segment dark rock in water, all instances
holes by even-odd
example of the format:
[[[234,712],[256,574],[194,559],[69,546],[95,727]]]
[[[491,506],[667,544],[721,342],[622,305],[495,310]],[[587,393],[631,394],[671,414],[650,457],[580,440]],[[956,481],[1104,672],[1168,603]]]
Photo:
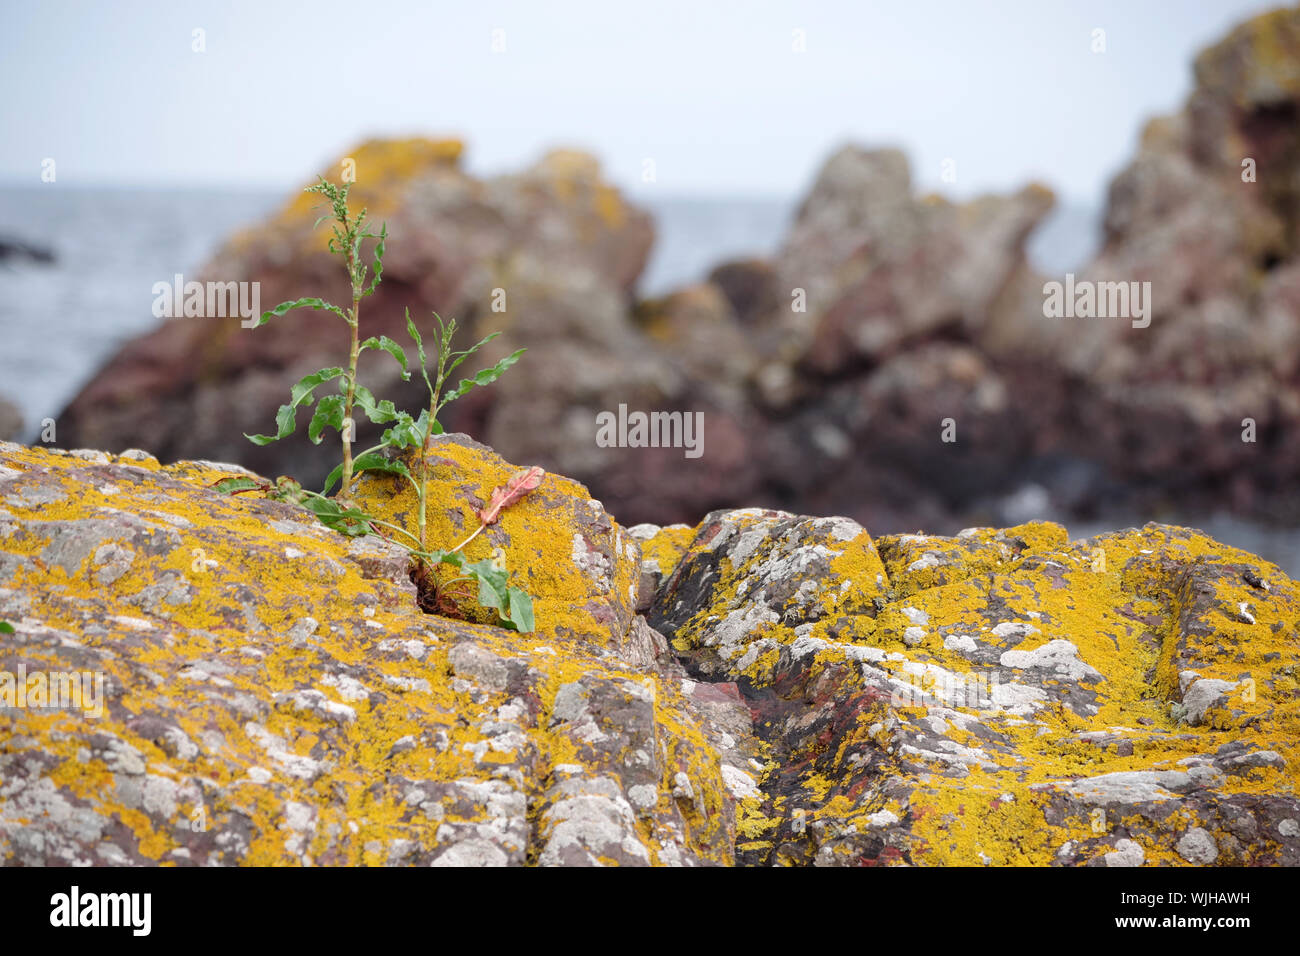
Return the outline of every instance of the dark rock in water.
[[[43,264],[49,264],[55,262],[55,255],[52,249],[27,242],[19,239],[8,237],[0,237],[0,261],[8,261],[24,259]]]
[[[23,415],[18,406],[0,395],[0,441],[15,441],[21,436],[24,425]]]

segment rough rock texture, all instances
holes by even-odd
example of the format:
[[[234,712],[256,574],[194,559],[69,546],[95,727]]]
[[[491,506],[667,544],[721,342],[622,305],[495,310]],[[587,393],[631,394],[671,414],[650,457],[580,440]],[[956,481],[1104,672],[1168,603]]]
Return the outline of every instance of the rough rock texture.
[[[1058,524],[967,530],[955,538],[912,535],[872,538],[848,519],[815,519],[755,509],[714,513],[706,518],[654,600],[649,621],[667,635],[694,675],[735,682],[754,713],[754,728],[770,756],[756,799],[743,803],[737,860],[753,864],[1031,864],[1035,865],[1300,864],[1300,796],[1296,791],[1300,738],[1300,592],[1277,568],[1186,529],[1155,525],[1072,543]]]
[[[687,681],[660,637],[632,612],[640,549],[577,484],[554,476],[500,522],[515,578],[536,597],[537,632],[526,635],[420,613],[404,553],[381,538],[345,539],[294,506],[258,498],[223,496],[207,487],[232,467],[196,461],[164,468],[143,452],[58,454],[3,444],[0,448],[0,616],[16,633],[0,635],[0,696],[5,675],[91,672],[103,676],[103,714],[0,705],[0,861],[9,864],[406,864],[429,865],[578,864],[719,864],[734,860],[734,803],[752,791],[755,771],[745,747],[750,717],[733,688]],[[464,487],[447,483],[440,532],[478,503]],[[447,439],[438,452],[488,456],[480,447]]]
[[[475,865],[922,864],[1157,865],[1300,864],[1300,635],[1300,592],[1278,568],[1186,529],[1155,525],[1074,543],[1057,524],[872,538],[857,522],[754,509],[711,513],[697,528],[620,527],[579,484],[553,474],[468,548],[475,559],[502,547],[515,582],[534,594],[538,630],[528,635],[419,612],[405,554],[382,538],[343,539],[294,505],[211,490],[237,467],[196,460],[163,467],[147,453],[56,452],[0,444],[0,616],[14,631],[0,634],[0,862],[8,864],[264,864]],[[510,465],[464,436],[444,436],[435,445],[433,537],[459,533]],[[103,691],[56,710],[33,688],[67,688],[71,673],[100,675]],[[408,528],[412,517],[402,493],[374,479],[357,497]]]

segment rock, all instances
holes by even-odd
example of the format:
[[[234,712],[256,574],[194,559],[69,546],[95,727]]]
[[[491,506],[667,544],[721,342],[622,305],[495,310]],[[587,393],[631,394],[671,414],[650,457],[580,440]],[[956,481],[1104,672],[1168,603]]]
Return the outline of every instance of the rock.
[[[22,413],[16,404],[0,396],[0,441],[16,441],[21,435],[24,425]]]
[[[0,710],[7,730],[0,774],[0,862],[11,865],[135,864],[516,865],[527,863],[722,864],[734,861],[734,773],[719,754],[741,759],[736,718],[700,696],[673,660],[632,662],[627,631],[646,625],[631,612],[640,550],[578,485],[557,476],[506,514],[490,534],[534,595],[539,629],[529,635],[420,612],[404,553],[382,538],[344,539],[295,506],[247,495],[225,497],[209,486],[230,472],[202,462],[161,468],[155,460],[106,456],[100,461],[5,443],[0,448],[0,614],[15,630],[0,641]],[[464,519],[478,487],[509,467],[480,445],[447,435],[436,448],[450,463],[438,474],[439,536]],[[59,710],[16,704],[15,674],[54,688],[54,675],[89,675],[86,696]],[[671,797],[681,775],[691,779],[693,801]]]
[[[641,568],[639,547],[582,485],[557,474],[546,474],[538,488],[501,513],[500,518],[465,547],[462,553],[472,562],[492,557],[495,548],[506,551],[512,583],[534,595],[533,605],[539,634],[619,644],[627,638],[638,601]],[[439,504],[427,521],[427,545],[450,548],[467,538],[480,524],[475,511],[486,506],[494,489],[505,485],[521,468],[503,461],[493,450],[462,435],[442,435],[431,439],[428,499]],[[358,482],[351,500],[366,512],[418,536],[418,498],[406,477],[366,471]],[[469,593],[465,608],[476,608],[476,593]],[[483,612],[484,624],[496,620],[492,612]]]
[[[1071,542],[1060,525],[1036,524],[1009,529],[970,529],[954,539],[915,534],[876,540],[851,522],[749,510],[715,513],[702,522],[676,570],[661,586],[648,616],[694,673],[704,679],[733,681],[753,711],[755,734],[779,759],[755,780],[760,797],[744,804],[737,860],[750,864],[963,864],[1025,865],[1300,864],[1300,842],[1259,837],[1291,829],[1300,801],[1284,778],[1300,756],[1295,674],[1300,658],[1295,632],[1300,592],[1278,569],[1250,570],[1268,589],[1248,585],[1243,572],[1260,567],[1257,559],[1188,529],[1157,525]],[[1246,597],[1256,612],[1253,626],[1230,613]],[[1195,688],[1214,681],[1219,692],[1197,705]]]
[[[765,317],[775,314],[778,308],[779,283],[774,265],[767,260],[753,258],[722,263],[711,270],[707,281],[721,291],[741,325],[748,328],[753,327]]]
[[[654,235],[648,215],[625,201],[584,153],[555,151],[520,173],[479,180],[461,170],[459,141],[375,141],[357,147],[354,199],[390,226],[385,282],[362,312],[367,333],[405,340],[403,310],[457,316],[469,337],[502,330],[486,359],[524,345],[530,352],[496,385],[450,407],[447,426],[481,435],[504,454],[576,478],[626,522],[681,523],[738,503],[794,512],[845,515],[883,535],[925,526],[938,533],[1053,514],[1095,519],[1176,508],[1183,514],[1229,511],[1272,522],[1300,523],[1300,444],[1288,439],[1300,423],[1300,203],[1292,171],[1299,156],[1300,12],[1284,9],[1248,20],[1196,59],[1194,88],[1181,112],[1146,124],[1136,155],[1109,186],[1103,249],[1073,277],[1080,282],[1150,284],[1150,325],[1134,328],[1132,318],[1051,318],[1044,314],[1047,281],[1026,264],[1025,243],[1054,202],[1042,185],[959,203],[914,191],[907,158],[897,150],[842,146],[823,164],[773,258],[721,263],[701,282],[637,303],[635,287]],[[265,431],[284,395],[284,382],[340,359],[340,338],[318,330],[319,314],[303,313],[254,332],[222,319],[178,319],[127,345],[63,412],[57,434],[77,446],[147,448],[164,459],[215,457],[315,484],[326,473],[332,452],[299,440],[253,449],[239,432]],[[300,195],[257,231],[232,238],[203,272],[206,279],[259,281],[264,305],[306,294],[343,295],[341,270],[325,256],[310,197]],[[696,461],[677,448],[601,447],[596,416],[623,408],[704,416],[705,453]],[[403,407],[420,406],[423,396],[380,355],[364,376]]]
[[[1149,328],[1131,329],[1122,322],[1077,322],[1070,326],[1073,345],[1058,352],[1065,374],[1088,379],[1080,401],[1081,433],[1091,436],[1086,454],[1106,463],[1112,474],[1130,485],[1165,484],[1176,474],[1179,500],[1185,510],[1229,504],[1246,512],[1300,521],[1294,496],[1277,493],[1300,477],[1300,453],[1283,438],[1300,423],[1300,405],[1295,387],[1300,351],[1300,259],[1300,212],[1290,171],[1300,153],[1300,135],[1291,116],[1299,108],[1300,12],[1290,9],[1267,13],[1245,22],[1195,60],[1196,85],[1182,113],[1153,121],[1144,132],[1137,157],[1112,182],[1105,219],[1106,245],[1079,278],[1151,282],[1153,313]],[[1255,442],[1240,441],[1246,418],[1253,420]]]
[[[39,264],[52,264],[56,258],[53,250],[48,247],[14,238],[0,237],[0,262],[18,259],[26,259]]]
[[[1056,524],[969,529],[953,539],[919,534],[874,538],[856,521],[753,509],[714,512],[696,527],[620,527],[581,484],[553,473],[466,548],[474,559],[502,548],[514,583],[532,592],[538,629],[526,634],[422,612],[405,553],[383,538],[344,539],[296,506],[251,495],[221,496],[210,486],[233,469],[205,460],[162,466],[150,457],[1,446],[0,451],[0,618],[15,628],[0,644],[0,707],[10,733],[0,763],[0,861],[12,864],[651,865],[764,864],[1300,865],[1300,802],[1290,786],[1300,749],[1296,688],[1300,592],[1277,568],[1189,529],[1153,525],[1075,542]],[[475,524],[473,512],[516,467],[460,434],[435,440],[430,538],[445,545]],[[360,481],[353,499],[401,527],[413,528],[409,491],[373,474]],[[84,696],[57,711],[17,698],[16,682],[68,692],[79,675]],[[1249,601],[1253,624],[1235,612]]]
[[[628,315],[629,291],[644,265],[653,236],[649,218],[601,179],[595,160],[580,153],[556,150],[523,172],[480,181],[460,170],[460,142],[414,139],[366,142],[341,159],[355,162],[352,210],[367,206],[374,230],[386,221],[389,237],[382,285],[362,308],[364,333],[407,342],[405,308],[426,328],[431,311],[460,320],[462,347],[495,330],[504,334],[482,354],[490,362],[521,346],[531,348],[528,361],[497,387],[449,408],[448,425],[470,423],[481,434],[535,425],[493,412],[514,395],[513,377],[524,390],[536,387],[550,360],[562,352],[580,364],[598,355],[618,381],[656,395],[668,375],[663,359],[645,358]],[[240,433],[265,432],[284,396],[284,383],[346,356],[346,328],[322,331],[327,314],[302,309],[257,329],[242,328],[238,319],[184,318],[165,321],[159,328],[127,344],[66,408],[58,422],[59,438],[73,445],[146,448],[164,460],[205,457],[239,461],[262,473],[292,472],[307,485],[317,485],[327,473],[333,451],[296,439],[260,448],[247,445]],[[344,302],[347,294],[342,265],[326,251],[329,228],[312,229],[320,197],[300,192],[272,219],[230,239],[194,279],[259,282],[262,309],[307,294]],[[387,357],[370,365],[363,356],[362,370],[373,390],[411,408],[423,405],[422,384],[401,383]],[[551,431],[570,403],[586,404],[592,387],[580,377],[535,393]],[[529,443],[515,442],[510,454],[535,459]],[[595,434],[594,421],[582,438],[589,455]],[[330,165],[328,175],[338,181],[340,164]],[[358,426],[359,439],[367,438],[370,426]]]
[[[1061,402],[1023,394],[1019,381],[993,357],[988,341],[1000,334],[1005,293],[1024,275],[1024,240],[1054,203],[1049,191],[1034,185],[1008,197],[985,197],[963,205],[912,193],[907,162],[897,151],[845,147],[834,154],[820,171],[775,262],[778,307],[761,325],[781,332],[755,382],[755,390],[768,415],[760,458],[766,463],[768,483],[786,490],[782,503],[819,513],[845,514],[885,530],[952,523],[953,501],[963,508],[1007,484],[1033,451],[1043,422]],[[940,429],[950,420],[959,428],[954,441],[941,440]]]

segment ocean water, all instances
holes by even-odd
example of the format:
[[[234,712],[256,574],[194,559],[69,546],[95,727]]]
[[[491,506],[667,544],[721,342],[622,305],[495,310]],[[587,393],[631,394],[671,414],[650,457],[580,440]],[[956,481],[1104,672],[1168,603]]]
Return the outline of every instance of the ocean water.
[[[21,407],[31,436],[43,418],[54,417],[94,372],[124,341],[154,327],[152,285],[180,273],[188,276],[196,272],[229,232],[255,223],[283,201],[279,194],[166,190],[85,190],[50,186],[46,188],[0,189],[0,237],[49,248],[57,259],[49,266],[11,257],[0,262],[0,393]]]
[[[177,274],[194,275],[225,238],[238,228],[255,225],[285,200],[280,192],[171,190],[84,190],[62,187],[0,189],[0,237],[50,249],[56,257],[51,265],[20,258],[0,261],[0,394],[20,405],[27,423],[29,441],[37,434],[39,421],[55,415],[123,341],[154,327],[152,286]],[[796,208],[796,200],[729,198],[707,199],[637,198],[656,218],[657,240],[638,289],[642,295],[658,295],[704,278],[713,266],[725,260],[774,253]],[[1045,274],[1061,274],[1087,262],[1097,245],[1099,212],[1081,205],[1061,205],[1029,240],[1029,261]],[[1300,531],[1248,523],[1224,514],[1182,518],[1178,522],[1202,528],[1221,540],[1257,553],[1300,577]],[[1077,537],[1141,522],[1136,519],[1070,529]]]

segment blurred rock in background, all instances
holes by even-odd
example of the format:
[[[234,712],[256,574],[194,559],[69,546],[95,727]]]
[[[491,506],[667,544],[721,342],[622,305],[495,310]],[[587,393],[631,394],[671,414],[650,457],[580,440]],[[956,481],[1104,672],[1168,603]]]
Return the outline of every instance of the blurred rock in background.
[[[462,322],[462,345],[499,330],[487,360],[524,345],[529,354],[496,385],[450,407],[445,426],[469,431],[508,457],[577,477],[624,523],[694,521],[713,508],[752,504],[855,517],[877,532],[1023,521],[1021,510],[1090,517],[1107,512],[1232,511],[1259,519],[1300,523],[1300,442],[1285,440],[1300,419],[1300,10],[1283,10],[1250,20],[1197,59],[1195,89],[1182,113],[1149,123],[1136,158],[1111,184],[1102,252],[1076,279],[1152,283],[1152,321],[1044,317],[1044,282],[1026,263],[1024,243],[1054,202],[1042,185],[959,204],[913,192],[906,158],[900,152],[844,146],[824,164],[776,256],[718,264],[705,281],[641,302],[634,293],[654,238],[650,218],[604,181],[593,158],[557,150],[521,173],[479,181],[461,170],[458,141],[370,141],[351,153],[358,179],[351,198],[390,234],[381,291],[362,305],[363,333],[405,341],[404,308],[427,328],[431,310]],[[303,437],[256,449],[242,434],[268,431],[292,380],[345,356],[348,330],[335,316],[303,310],[249,331],[235,319],[176,319],[125,346],[67,408],[57,424],[61,444],[240,462],[262,473],[319,482],[338,457],[333,442],[314,447]],[[200,278],[260,281],[262,308],[306,294],[346,302],[343,269],[325,250],[326,227],[313,231],[315,197],[303,194],[262,227],[229,240]],[[595,417],[622,404],[633,410],[704,412],[704,454],[689,460],[680,448],[600,448]],[[400,382],[388,356],[368,352],[361,372],[377,393],[418,409],[422,389]],[[1241,441],[1245,418],[1254,421],[1254,443]]]
[[[10,441],[17,440],[21,435],[24,425],[22,413],[16,405],[0,395],[0,441]]]

